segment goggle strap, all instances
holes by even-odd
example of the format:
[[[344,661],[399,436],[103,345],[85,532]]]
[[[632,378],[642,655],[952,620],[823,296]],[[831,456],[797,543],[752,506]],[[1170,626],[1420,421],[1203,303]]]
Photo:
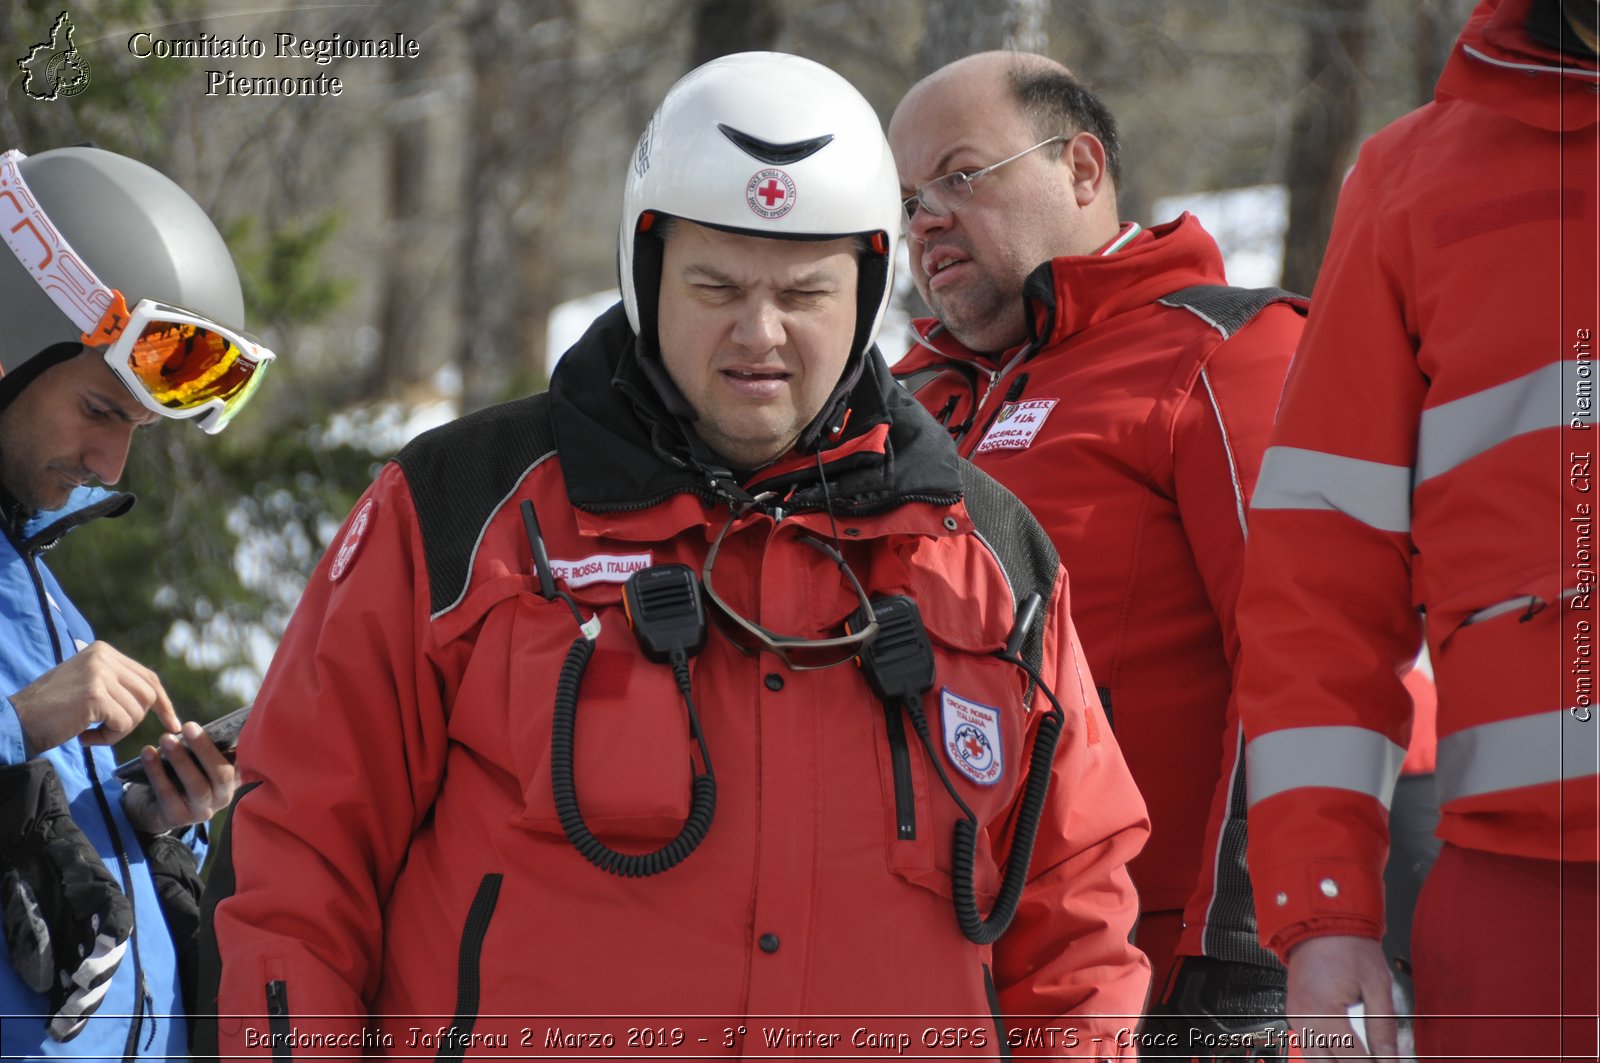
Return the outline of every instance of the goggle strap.
[[[66,317],[86,334],[96,331],[109,313],[115,293],[99,279],[54,226],[30,190],[20,170],[19,163],[28,156],[13,148],[0,155],[0,232],[12,253]]]
[[[121,292],[111,288],[112,302],[92,330],[84,332],[80,338],[81,342],[88,346],[108,345],[116,341],[123,333],[132,315]]]

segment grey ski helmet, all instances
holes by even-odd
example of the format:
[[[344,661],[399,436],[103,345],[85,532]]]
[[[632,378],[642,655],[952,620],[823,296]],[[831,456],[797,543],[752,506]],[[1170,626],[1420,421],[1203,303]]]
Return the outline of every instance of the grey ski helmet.
[[[224,325],[237,328],[244,320],[243,296],[234,263],[218,231],[201,207],[177,184],[150,166],[119,154],[87,146],[48,150],[22,159],[17,167],[39,207],[85,265],[106,285],[122,293],[129,307],[146,298],[195,311]],[[84,331],[68,318],[10,250],[0,246],[0,404],[9,401],[39,371],[76,353]]]

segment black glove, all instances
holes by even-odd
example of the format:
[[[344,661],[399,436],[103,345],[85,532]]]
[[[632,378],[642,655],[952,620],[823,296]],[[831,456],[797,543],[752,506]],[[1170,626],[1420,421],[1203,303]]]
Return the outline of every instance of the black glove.
[[[140,839],[166,924],[174,943],[183,1002],[187,1014],[194,1014],[201,920],[199,903],[203,886],[198,875],[197,859],[191,848],[175,834],[140,835]]]
[[[1160,1002],[1152,1006],[1139,1036],[1141,1058],[1172,1058],[1210,1060],[1284,1060],[1288,1052],[1288,1025],[1285,1019],[1287,974],[1284,969],[1203,957],[1180,956]]]
[[[86,837],[71,819],[67,800],[52,766],[42,759],[0,768],[0,917],[12,963],[23,983],[49,998],[49,1035],[59,1042],[73,1039],[100,1005],[126,949],[133,923],[133,908]]]

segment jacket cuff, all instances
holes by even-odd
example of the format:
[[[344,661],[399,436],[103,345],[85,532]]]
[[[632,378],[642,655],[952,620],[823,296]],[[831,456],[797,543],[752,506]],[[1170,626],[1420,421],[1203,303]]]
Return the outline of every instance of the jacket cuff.
[[[1292,926],[1281,931],[1266,944],[1287,967],[1289,953],[1296,945],[1313,938],[1327,936],[1352,936],[1381,941],[1383,936],[1381,926],[1364,919],[1340,918],[1314,920]]]
[[[7,696],[0,696],[0,764],[19,764],[29,759],[21,724],[13,705]]]
[[[1263,944],[1283,959],[1290,948],[1306,938],[1336,933],[1381,938],[1384,916],[1382,869],[1346,860],[1319,860],[1260,869],[1252,878]]]

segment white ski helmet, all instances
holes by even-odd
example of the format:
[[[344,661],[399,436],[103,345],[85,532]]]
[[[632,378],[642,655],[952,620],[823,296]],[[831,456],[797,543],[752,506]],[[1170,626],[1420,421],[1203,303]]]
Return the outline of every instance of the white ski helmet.
[[[892,154],[875,111],[851,84],[829,68],[803,57],[773,52],[746,52],[715,59],[687,74],[670,89],[639,140],[626,183],[619,242],[620,285],[627,315],[635,332],[654,341],[662,243],[647,233],[656,216],[668,216],[731,232],[771,238],[826,239],[864,235],[870,251],[861,255],[853,361],[872,343],[887,307],[901,218],[899,182]]]

